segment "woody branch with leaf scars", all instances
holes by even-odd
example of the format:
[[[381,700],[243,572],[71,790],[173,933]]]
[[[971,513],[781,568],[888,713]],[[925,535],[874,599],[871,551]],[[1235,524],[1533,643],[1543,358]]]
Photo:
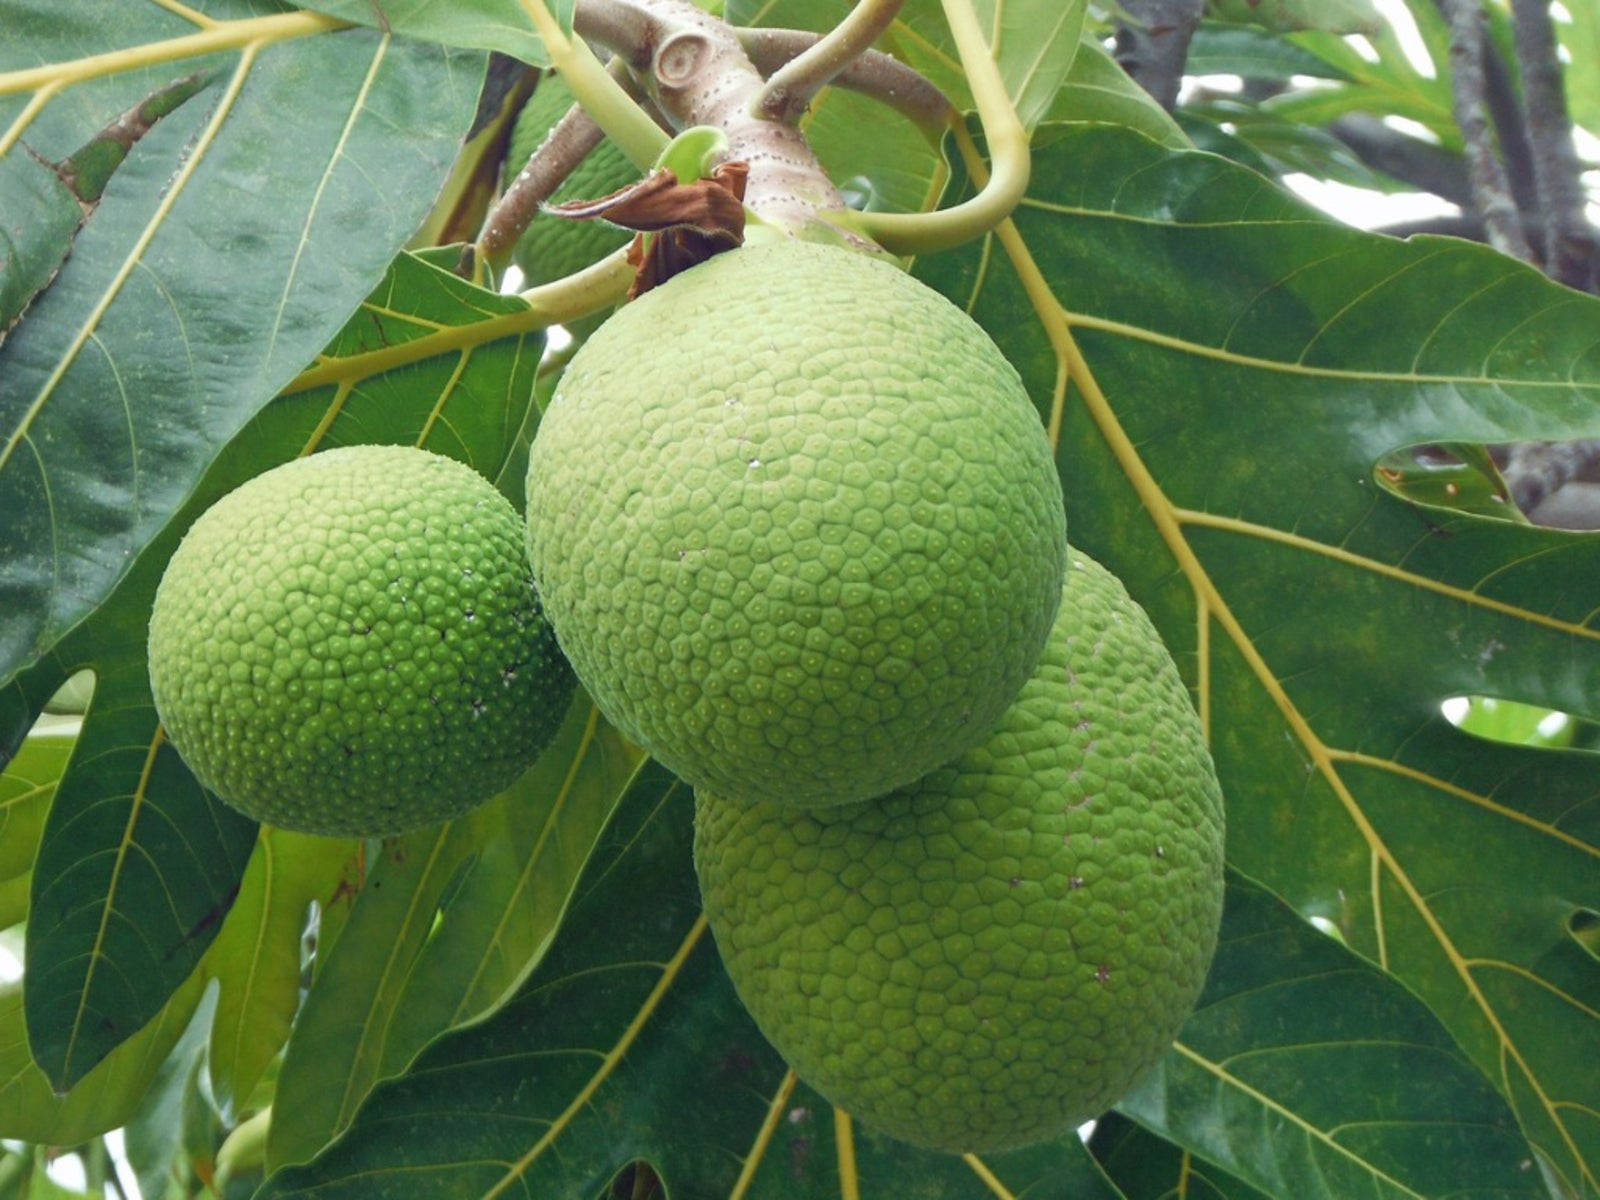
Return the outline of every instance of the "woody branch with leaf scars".
[[[849,212],[796,125],[815,93],[830,83],[862,91],[901,111],[935,137],[959,125],[959,115],[935,86],[898,61],[867,48],[893,20],[903,0],[862,0],[838,27],[823,36],[788,30],[737,30],[684,0],[581,0],[575,15],[576,38],[566,37],[541,0],[521,0],[554,61],[584,105],[559,124],[490,218],[475,250],[482,261],[502,264],[527,221],[597,140],[597,125],[639,166],[649,167],[668,138],[660,126],[716,125],[728,138],[725,158],[749,164],[746,204],[768,222],[792,233],[819,219],[850,237],[903,253],[931,249],[975,237],[1005,217],[1020,198],[1027,181],[1027,138],[1016,118],[968,0],[943,0],[994,156],[991,180],[975,198],[946,211],[928,214],[862,214]],[[527,294],[560,310],[559,283]],[[616,55],[610,71],[599,63],[583,39],[592,40]],[[648,94],[655,120],[627,90],[628,82]]]

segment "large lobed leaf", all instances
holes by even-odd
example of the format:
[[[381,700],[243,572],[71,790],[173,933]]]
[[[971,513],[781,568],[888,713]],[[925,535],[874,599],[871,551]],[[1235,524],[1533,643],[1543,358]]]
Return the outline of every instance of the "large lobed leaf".
[[[1406,1200],[1481,1195],[1536,1198],[1546,1194],[1509,1106],[1460,1050],[1435,1016],[1404,987],[1302,921],[1269,893],[1236,879],[1230,886],[1217,953],[1198,1005],[1161,1066],[1117,1106],[1119,1111],[1269,1195],[1324,1200],[1360,1195]]]
[[[139,99],[202,67],[217,72],[212,83],[150,127],[117,168],[59,272],[0,346],[0,509],[26,517],[1,524],[0,687],[43,656],[99,605],[190,495],[222,445],[313,356],[369,289],[426,213],[471,119],[482,58],[354,28],[280,5],[214,0],[201,11],[144,0],[109,7],[92,0],[0,0],[0,197],[27,203],[58,243],[59,197],[29,195],[15,177],[27,160],[64,158]],[[0,731],[0,752],[15,746],[26,721]]]
[[[1600,964],[1576,935],[1600,904],[1600,809],[1592,755],[1489,745],[1451,727],[1440,702],[1460,693],[1516,698],[1591,716],[1600,711],[1600,642],[1590,581],[1600,572],[1600,541],[1405,501],[1385,490],[1374,467],[1393,450],[1429,443],[1576,437],[1600,432],[1600,305],[1482,247],[1438,238],[1403,243],[1342,228],[1246,170],[1201,153],[1169,153],[1127,132],[1081,127],[1039,155],[1029,200],[988,244],[918,264],[920,274],[963,304],[995,335],[1057,427],[1072,539],[1121,573],[1181,657],[1208,727],[1229,805],[1229,858],[1413,987],[1512,1104],[1530,1141],[1573,1195],[1598,1192],[1600,1075],[1584,1067],[1600,1054]]]
[[[378,1086],[338,1142],[308,1165],[280,1169],[257,1194],[257,1200],[303,1196],[364,1198],[390,1190],[439,1198],[596,1195],[628,1162],[651,1162],[674,1197],[818,1198],[845,1195],[891,1195],[919,1200],[954,1200],[994,1187],[996,1194],[1118,1200],[1075,1138],[991,1158],[931,1154],[862,1130],[793,1078],[739,1006],[705,929],[691,863],[692,815],[688,789],[652,763],[642,772],[615,813],[577,884],[572,906],[550,950],[510,1002],[487,1021],[438,1040],[398,1079]]]
[[[401,1079],[377,1087],[343,1136],[311,1163],[274,1174],[257,1199],[363,1197],[409,1186],[442,1198],[591,1195],[631,1160],[650,1162],[674,1196],[809,1197],[888,1195],[950,1200],[982,1194],[1115,1200],[1119,1193],[1091,1166],[1075,1136],[1006,1154],[959,1156],[922,1151],[862,1129],[793,1078],[741,1009],[706,933],[692,868],[688,791],[652,766],[623,802],[579,882],[573,907],[549,953],[511,1002],[487,1022],[438,1040]],[[1196,1143],[1268,1180],[1273,1195],[1443,1197],[1470,1181],[1496,1196],[1542,1196],[1511,1110],[1420,1003],[1378,969],[1311,928],[1264,890],[1237,878],[1230,883],[1219,958],[1197,1012],[1172,1053],[1127,1106],[1143,1119]],[[1351,1064],[1331,1076],[1307,1074],[1311,1053]],[[1232,1110],[1241,1118],[1217,1123],[1215,1114]]]

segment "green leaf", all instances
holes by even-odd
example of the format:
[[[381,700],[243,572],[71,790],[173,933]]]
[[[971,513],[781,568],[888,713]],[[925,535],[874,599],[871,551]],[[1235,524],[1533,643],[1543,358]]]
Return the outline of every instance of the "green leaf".
[[[76,740],[81,722],[74,718],[45,717],[39,721],[0,777],[0,880],[12,880],[31,871],[49,805],[64,771]]]
[[[52,163],[30,152],[0,157],[0,210],[7,214],[0,228],[0,342],[37,293],[50,284],[71,249],[72,237],[133,145],[156,122],[209,85],[215,74],[204,70],[164,86],[126,112],[60,163]]]
[[[831,86],[820,93],[802,119],[801,128],[830,178],[838,184],[856,208],[889,211],[925,211],[935,205],[949,174],[939,147],[930,143],[905,116],[862,94]]]
[[[1184,71],[1193,75],[1234,74],[1247,78],[1288,81],[1294,75],[1336,79],[1348,78],[1344,72],[1289,40],[1258,28],[1205,21],[1194,33]]]
[[[266,1068],[287,1040],[301,998],[301,938],[313,900],[325,911],[342,891],[354,886],[360,843],[263,827],[222,931],[209,949],[200,969],[220,980],[221,988],[206,1061],[212,1094],[224,1117],[235,1119]]]
[[[147,27],[118,16],[105,23],[127,39],[96,58],[74,57],[106,40],[92,25],[106,6],[86,0],[68,0],[45,14],[9,19],[0,65],[0,120],[12,120],[0,139],[0,161],[69,153],[151,87],[150,67],[132,73],[133,98],[95,86],[104,76],[152,59],[166,66],[166,83],[199,67],[222,67],[218,83],[161,120],[133,147],[74,241],[72,256],[0,347],[0,509],[26,516],[0,525],[0,609],[18,615],[0,628],[0,686],[43,655],[95,609],[193,490],[222,445],[309,360],[367,292],[428,209],[471,119],[481,58],[357,30],[336,31],[325,17],[284,10],[258,16],[248,0],[219,0],[205,26],[167,13]]]
[[[1402,116],[1425,125],[1447,149],[1458,150],[1462,142],[1454,119],[1448,71],[1448,34],[1430,0],[1422,0],[1411,8],[1433,59],[1434,74],[1424,75],[1413,62],[1392,26],[1383,22],[1367,40],[1379,57],[1373,62],[1343,38],[1332,33],[1311,32],[1292,35],[1293,44],[1326,62],[1330,72],[1348,81],[1331,87],[1291,89],[1264,101],[1261,108],[1287,120],[1325,123],[1352,112]]]
[[[431,0],[317,0],[305,7],[345,20],[428,42],[483,51],[499,51],[539,67],[551,64],[534,24],[518,0],[454,0],[446,6]],[[567,34],[571,35],[574,0],[533,0],[544,6]]]
[[[1009,94],[1025,127],[1030,129],[1045,117],[1079,50],[1087,10],[1083,0],[974,0],[973,6],[994,55]],[[908,0],[887,32],[874,45],[920,71],[944,91],[958,108],[969,112],[975,105],[938,0]],[[724,15],[732,24],[791,27],[823,32],[835,26],[852,7],[848,0],[728,0]]]
[[[197,975],[184,984],[153,1021],[124,1042],[63,1095],[56,1095],[48,1079],[30,1059],[24,1024],[22,989],[16,984],[0,986],[0,1127],[6,1137],[46,1145],[73,1145],[125,1124],[138,1112],[162,1064],[187,1027],[203,992],[202,982]]]
[[[1534,1200],[1546,1194],[1509,1106],[1425,1006],[1390,976],[1310,926],[1268,892],[1237,878],[1230,880],[1218,950],[1198,1005],[1158,1070],[1117,1106],[1119,1111],[1268,1195],[1334,1200],[1356,1195],[1413,1200],[1475,1191]],[[1268,1142],[1240,1141],[1239,1130],[1273,1128]]]
[[[1091,34],[1085,34],[1069,73],[1057,94],[1045,119],[1049,122],[1089,122],[1115,124],[1137,131],[1158,142],[1175,147],[1187,147],[1188,139],[1177,123],[1147,92],[1131,79]],[[1034,144],[1043,147],[1054,134],[1042,125],[1035,133]]]
[[[0,930],[8,929],[25,921],[28,911],[28,903],[31,885],[31,875],[26,873],[0,882]]]
[[[255,826],[205,793],[160,734],[146,679],[144,633],[157,580],[183,529],[214,500],[260,471],[320,445],[365,441],[413,442],[464,460],[497,481],[532,436],[532,382],[543,337],[533,332],[526,303],[474,287],[416,256],[404,255],[310,370],[227,446],[175,522],[141,554],[110,600],[37,668],[19,679],[19,688],[39,704],[79,665],[95,669],[99,684],[76,753],[50,811],[34,877],[34,915],[27,946],[29,1032],[35,1054],[54,1078],[70,1083],[160,1008],[212,941],[233,899],[255,839]],[[500,335],[491,347],[462,346],[459,329],[484,324]],[[502,481],[520,496],[521,477]]]
[[[1411,191],[1414,187],[1368,167],[1345,143],[1321,127],[1287,119],[1271,108],[1219,97],[1208,102],[1191,105],[1180,111],[1180,122],[1197,147],[1223,155],[1272,177],[1299,172],[1353,186],[1384,192]]]
[[[0,159],[0,340],[38,292],[46,287],[71,249],[71,240],[83,213],[78,202],[50,164],[25,154],[12,154]]]
[[[624,1165],[649,1161],[673,1196],[728,1196],[742,1181],[746,1200],[809,1200],[857,1194],[925,1200],[965,1200],[976,1195],[1064,1195],[1080,1200],[1119,1200],[1076,1137],[983,1159],[925,1152],[861,1129],[793,1079],[741,1009],[706,931],[691,863],[692,819],[689,790],[651,763],[620,804],[579,880],[572,906],[549,951],[509,1004],[487,1020],[445,1036],[428,1048],[404,1076],[377,1086],[343,1136],[308,1165],[289,1167],[272,1175],[255,1200],[367,1198],[388,1188],[445,1199],[508,1194],[561,1197],[599,1194]]]
[[[254,824],[206,794],[161,735],[141,657],[99,666],[96,692],[71,759],[51,805],[34,866],[24,969],[28,1035],[34,1058],[58,1089],[70,1088],[115,1047],[154,1017],[186,978],[216,934],[232,900],[256,833]]]
[[[1460,728],[1477,736],[1504,742],[1556,746],[1571,745],[1574,731],[1570,720],[1553,732],[1545,733],[1545,722],[1553,715],[1549,710],[1512,701],[1478,697],[1470,703],[1467,713],[1460,722]]]
[[[1385,23],[1371,0],[1210,0],[1209,11],[1214,18],[1224,21],[1254,24],[1276,32],[1316,30],[1337,34],[1376,33]]]
[[[1585,127],[1590,134],[1600,137],[1600,9],[1593,4],[1577,0],[1566,6],[1568,20],[1556,22],[1555,28],[1559,39],[1569,56],[1564,65],[1563,77],[1570,114],[1575,122]]]
[[[1600,1041],[1600,964],[1572,935],[1584,912],[1600,911],[1600,807],[1591,755],[1488,744],[1452,728],[1439,709],[1451,695],[1497,695],[1591,717],[1600,712],[1600,641],[1589,580],[1600,575],[1600,539],[1408,502],[1376,482],[1376,465],[1401,446],[1593,437],[1600,429],[1600,362],[1593,351],[1600,306],[1483,247],[1436,237],[1400,242],[1338,225],[1251,172],[1210,155],[1167,151],[1131,134],[1095,126],[1075,130],[1037,155],[1030,196],[1003,234],[949,255],[919,259],[916,270],[974,314],[1018,366],[1057,435],[1074,542],[1115,570],[1153,617],[1195,687],[1228,801],[1230,861],[1305,912],[1330,920],[1349,943],[1415,991],[1511,1103],[1528,1138],[1575,1194],[1600,1191],[1600,1137],[1583,1113],[1600,1109],[1600,1075],[1578,1065]],[[1241,1155],[1269,1144],[1235,1128]]]
[[[88,1193],[69,1188],[57,1182],[49,1173],[50,1155],[44,1147],[35,1147],[33,1151],[33,1174],[28,1184],[27,1193],[29,1200],[86,1200]]]
[[[1098,1163],[1130,1200],[1167,1200],[1178,1196],[1186,1200],[1272,1200],[1267,1194],[1259,1192],[1178,1146],[1113,1112],[1097,1121],[1089,1145]]]
[[[207,993],[181,1039],[158,1071],[138,1111],[125,1130],[126,1155],[143,1196],[158,1198],[168,1194],[168,1181],[181,1181],[188,1172],[183,1164],[187,1130],[195,1123],[196,1108],[207,1126],[216,1122],[215,1115],[198,1089],[208,1030],[215,1008],[215,994]]]
[[[535,963],[560,918],[575,880],[606,818],[638,769],[643,756],[601,721],[593,706],[581,695],[553,742],[530,771],[497,800],[452,823],[389,843],[350,915],[338,945],[326,960],[296,1026],[278,1083],[268,1157],[273,1165],[306,1160],[344,1129],[375,1082],[400,1073],[433,1036],[494,1010]]]

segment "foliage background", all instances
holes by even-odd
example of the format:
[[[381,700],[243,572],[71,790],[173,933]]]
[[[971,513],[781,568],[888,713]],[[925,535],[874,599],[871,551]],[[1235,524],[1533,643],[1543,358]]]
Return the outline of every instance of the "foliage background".
[[[144,678],[143,629],[156,578],[187,522],[239,481],[301,452],[348,442],[414,442],[471,462],[519,504],[526,448],[559,365],[525,303],[457,278],[454,253],[413,237],[458,226],[498,164],[507,110],[527,85],[484,87],[487,48],[541,57],[518,3],[469,0],[446,20],[424,3],[326,3],[314,14],[270,0],[0,1],[0,556],[0,925],[26,930],[23,981],[0,990],[0,1195],[48,1195],[47,1148],[73,1149],[94,1186],[109,1169],[104,1133],[119,1127],[145,1195],[626,1195],[658,1184],[673,1196],[1600,1196],[1600,805],[1580,722],[1554,745],[1513,745],[1453,726],[1440,703],[1467,695],[1598,716],[1593,536],[1527,523],[1486,445],[1600,436],[1600,307],[1489,248],[1423,235],[1403,242],[1345,229],[1273,182],[1287,171],[1400,188],[1339,134],[1352,115],[1409,117],[1460,163],[1440,15],[1427,0],[1408,5],[1436,66],[1421,73],[1363,4],[1219,6],[1197,32],[1189,66],[1272,83],[1162,111],[1110,56],[1114,15],[1047,0],[976,4],[1035,145],[1034,181],[1016,218],[980,242],[911,265],[984,324],[1023,374],[1057,445],[1074,543],[1116,569],[1156,621],[1192,686],[1228,793],[1230,880],[1223,944],[1199,1009],[1158,1071],[1093,1136],[982,1159],[928,1155],[871,1135],[795,1081],[739,1009],[704,931],[688,859],[687,791],[612,732],[580,696],[554,748],[510,791],[462,821],[373,846],[258,830],[201,790],[160,735]],[[833,174],[879,207],[913,209],[959,197],[980,164],[830,89],[805,124]],[[971,106],[937,3],[909,0],[882,44]],[[1596,129],[1600,74],[1594,6],[1570,5],[1570,110]],[[842,0],[727,0],[730,21],[825,29],[847,10]],[[69,679],[94,674],[83,720],[38,716]],[[101,133],[130,111],[142,137]]]

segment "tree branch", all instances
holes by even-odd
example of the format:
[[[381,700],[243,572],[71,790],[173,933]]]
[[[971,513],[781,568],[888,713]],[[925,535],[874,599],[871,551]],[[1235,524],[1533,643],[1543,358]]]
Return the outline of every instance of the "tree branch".
[[[1392,128],[1375,116],[1353,114],[1334,121],[1328,130],[1347,146],[1365,165],[1419,189],[1439,196],[1464,208],[1472,207],[1471,187],[1465,162],[1462,156]]]
[[[1525,225],[1538,208],[1538,195],[1533,179],[1532,155],[1518,91],[1510,69],[1498,48],[1485,34],[1481,43],[1486,89],[1485,97],[1509,183],[1510,195],[1523,215]]]
[[[1444,0],[1449,19],[1451,80],[1454,114],[1464,139],[1473,210],[1484,221],[1492,246],[1523,261],[1531,259],[1531,251],[1522,231],[1518,209],[1509,192],[1506,175],[1496,151],[1486,111],[1485,50],[1485,17],[1479,0]]]
[[[655,100],[676,128],[713,124],[728,137],[727,160],[748,162],[750,169],[745,198],[751,209],[791,233],[824,212],[845,210],[843,198],[823,171],[805,138],[794,127],[756,115],[753,102],[766,86],[731,27],[685,0],[581,0],[575,15],[575,32],[604,44],[650,82]]]
[[[1566,104],[1562,73],[1547,0],[1512,0],[1517,54],[1522,80],[1533,173],[1542,212],[1546,272],[1572,287],[1593,289],[1592,230],[1585,216],[1585,199],[1571,121]]]
[[[539,207],[604,139],[603,131],[581,106],[574,104],[552,128],[494,207],[478,239],[475,249],[481,259],[498,268],[508,258],[517,241],[538,213]]]
[[[1204,0],[1124,0],[1120,8],[1131,19],[1117,21],[1115,55],[1118,62],[1128,74],[1169,112],[1175,107],[1192,39],[1205,7]]]
[[[831,81],[834,85],[861,93],[901,113],[924,130],[941,133],[947,127],[953,111],[951,103],[942,91],[921,74],[888,54],[869,50],[853,61]],[[754,28],[736,27],[735,32],[757,71],[768,77],[817,42],[821,35],[808,31],[774,28]]]
[[[1581,439],[1567,442],[1536,442],[1515,444],[1509,448],[1507,461],[1502,470],[1513,500],[1522,512],[1529,513],[1579,475],[1593,472],[1600,464],[1600,439]]]
[[[893,21],[904,0],[860,0],[842,21],[810,47],[772,74],[754,101],[754,112],[766,119],[792,123],[797,120],[818,92],[865,52]]]

